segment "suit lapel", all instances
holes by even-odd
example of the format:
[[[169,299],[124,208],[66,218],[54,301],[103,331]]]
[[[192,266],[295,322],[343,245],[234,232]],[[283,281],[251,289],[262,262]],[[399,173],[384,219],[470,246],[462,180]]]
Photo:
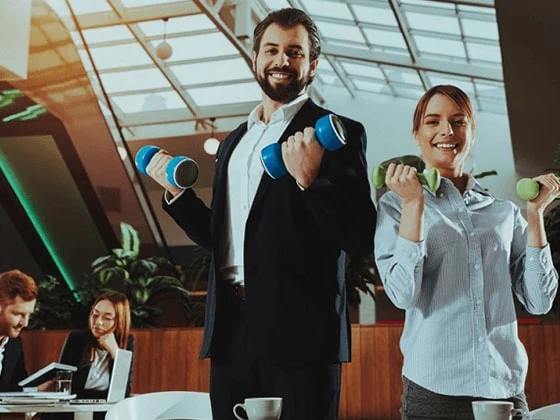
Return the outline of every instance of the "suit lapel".
[[[301,131],[308,126],[314,126],[315,121],[322,115],[322,108],[319,107],[309,98],[292,120],[279,139],[277,143],[283,143],[292,135],[297,131]],[[250,210],[249,217],[250,218],[260,202],[265,195],[269,187],[274,180],[265,172],[264,172],[262,177]]]

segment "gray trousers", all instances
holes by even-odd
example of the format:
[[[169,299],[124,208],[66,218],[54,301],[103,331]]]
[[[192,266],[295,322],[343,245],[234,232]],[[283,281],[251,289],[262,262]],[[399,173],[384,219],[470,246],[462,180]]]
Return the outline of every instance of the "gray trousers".
[[[401,420],[408,420],[449,419],[474,420],[471,403],[478,400],[487,400],[482,398],[463,396],[450,396],[434,393],[416,384],[403,376],[403,388],[401,414]],[[526,414],[525,418],[529,418],[529,411],[525,395],[523,392],[513,397],[502,400],[506,401],[510,401],[514,403],[514,408],[522,409]]]

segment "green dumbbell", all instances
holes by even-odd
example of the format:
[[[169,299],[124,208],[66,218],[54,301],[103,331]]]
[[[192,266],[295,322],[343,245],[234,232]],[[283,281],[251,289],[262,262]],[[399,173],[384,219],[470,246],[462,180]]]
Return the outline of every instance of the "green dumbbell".
[[[435,192],[439,188],[441,181],[441,176],[439,172],[435,167],[422,173],[417,173],[418,180],[422,185],[426,185],[430,191]],[[386,169],[382,165],[378,165],[373,168],[372,175],[372,182],[375,189],[382,188],[385,184]]]
[[[516,189],[517,193],[520,198],[529,201],[535,199],[539,194],[541,185],[536,181],[530,178],[522,178],[517,182]],[[556,197],[560,199],[560,196]],[[558,179],[560,180],[560,176]]]

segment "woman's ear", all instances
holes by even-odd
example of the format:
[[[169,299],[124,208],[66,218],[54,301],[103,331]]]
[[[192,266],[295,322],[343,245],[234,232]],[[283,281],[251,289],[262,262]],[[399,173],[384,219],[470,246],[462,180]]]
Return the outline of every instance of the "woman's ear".
[[[415,132],[413,132],[413,142],[414,142],[416,146],[420,147],[419,141],[418,141],[417,137],[417,133]]]

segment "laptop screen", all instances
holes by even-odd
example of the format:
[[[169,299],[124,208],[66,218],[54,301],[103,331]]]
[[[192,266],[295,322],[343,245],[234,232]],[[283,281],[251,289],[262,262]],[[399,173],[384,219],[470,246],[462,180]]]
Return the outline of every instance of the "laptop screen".
[[[125,398],[132,362],[132,352],[128,350],[118,349],[114,362],[108,390],[107,401],[110,403],[119,401]]]

